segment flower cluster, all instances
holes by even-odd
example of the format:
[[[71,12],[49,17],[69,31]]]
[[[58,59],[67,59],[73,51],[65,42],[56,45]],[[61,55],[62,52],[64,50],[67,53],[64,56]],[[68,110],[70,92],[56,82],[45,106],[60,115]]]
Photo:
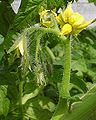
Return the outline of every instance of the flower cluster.
[[[49,12],[54,15],[60,27],[61,35],[66,35],[71,34],[73,35],[78,34],[89,25],[95,21],[93,20],[91,20],[86,22],[83,16],[81,15],[77,12],[75,12],[72,10],[71,3],[69,3],[67,7],[63,12],[62,10],[58,16],[57,15],[57,14],[51,10],[50,12],[50,10],[46,10],[42,11],[39,15],[40,15],[40,20],[43,25],[47,27],[52,27],[52,23],[51,16],[49,13]]]
[[[51,17],[51,15],[54,15],[55,18],[57,15],[53,10],[45,10],[39,13],[40,17],[40,21],[43,26],[48,27],[52,27],[53,25]]]

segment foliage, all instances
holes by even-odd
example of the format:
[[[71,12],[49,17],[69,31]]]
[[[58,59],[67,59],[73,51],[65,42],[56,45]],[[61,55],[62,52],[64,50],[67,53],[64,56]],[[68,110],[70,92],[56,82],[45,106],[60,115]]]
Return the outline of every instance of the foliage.
[[[96,0],[87,0],[90,2],[88,3],[93,2],[94,2],[95,6],[96,4]]]
[[[59,85],[62,79],[63,73],[64,55],[64,47],[63,42],[60,42],[58,36],[49,31],[49,33],[47,30],[42,32],[42,29],[38,30],[39,29],[32,30],[31,27],[38,28],[40,20],[39,19],[39,12],[42,6],[47,9],[55,9],[56,12],[60,7],[63,8],[67,5],[68,1],[66,0],[22,0],[21,6],[20,6],[18,14],[15,14],[10,4],[14,1],[1,0],[0,3],[0,63],[0,120],[22,120],[22,116],[26,120],[40,120],[42,117],[42,120],[49,120],[52,116],[58,102],[59,98],[59,90],[58,92]],[[78,36],[74,36],[71,41],[72,45],[72,53],[71,76],[70,91],[71,97],[69,100],[69,112],[64,115],[62,119],[71,120],[75,119],[86,120],[91,120],[96,117],[95,112],[95,108],[96,100],[94,99],[96,96],[95,92],[96,92],[96,44],[96,28],[83,30]],[[89,0],[89,2],[96,2],[95,0]],[[78,117],[80,113],[82,119]],[[86,113],[82,113],[83,110]],[[70,116],[70,112],[72,113]]]

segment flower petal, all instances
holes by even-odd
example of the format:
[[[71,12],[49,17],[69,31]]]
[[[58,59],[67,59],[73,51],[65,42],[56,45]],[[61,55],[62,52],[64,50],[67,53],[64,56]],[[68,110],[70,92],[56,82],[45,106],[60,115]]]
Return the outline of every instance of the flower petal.
[[[66,9],[65,9],[63,18],[65,23],[68,23],[70,20],[70,18],[73,13],[72,6],[71,8],[71,3],[69,3]]]
[[[73,35],[77,35],[85,28],[81,29],[73,29],[71,33]]]
[[[61,35],[63,35],[70,34],[72,30],[72,26],[69,24],[65,24],[61,29]]]
[[[40,17],[40,21],[43,26],[48,27],[52,27],[53,24],[51,19],[51,15],[55,15],[53,16],[57,17],[57,15],[53,10],[49,11],[51,10],[45,10],[39,13]]]
[[[51,25],[51,21],[44,21],[46,22],[42,22],[42,25],[49,28],[50,26],[51,28],[52,23]]]
[[[21,55],[23,56],[24,54],[23,41],[24,40],[21,40],[18,45]]]
[[[60,25],[61,26],[63,26],[64,24],[63,14],[62,16],[63,12],[61,12],[56,18],[58,22]]]
[[[81,25],[84,21],[84,17],[78,13],[76,12],[72,14],[70,19],[69,22],[73,27]]]
[[[78,25],[78,29],[84,29],[85,28],[93,22],[95,20],[91,20],[86,22],[85,22],[79,26]]]
[[[72,35],[73,34],[78,34],[83,30],[89,25],[92,23],[93,23],[94,20],[89,20],[91,21],[84,22],[84,23],[80,25],[76,28],[73,27]]]

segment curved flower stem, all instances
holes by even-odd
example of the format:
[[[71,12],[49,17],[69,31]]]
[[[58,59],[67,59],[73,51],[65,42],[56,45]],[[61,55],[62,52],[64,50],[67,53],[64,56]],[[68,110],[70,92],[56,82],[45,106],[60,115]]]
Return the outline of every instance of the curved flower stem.
[[[57,29],[50,28],[38,27],[33,27],[32,25],[32,27],[25,29],[23,34],[29,33],[27,34],[32,34],[32,32],[37,31],[38,31],[45,34],[48,33],[52,33],[58,37],[60,41],[64,41],[65,44],[66,40],[66,37],[65,36],[61,36],[61,32]]]
[[[59,94],[59,101],[55,112],[51,119],[52,120],[60,120],[60,119],[64,114],[64,113],[68,111],[67,99],[70,97],[69,91],[70,79],[70,72],[71,58],[71,43],[70,39],[67,39],[66,44],[65,42],[64,53],[65,57],[64,55],[65,58],[64,63],[64,69],[62,81],[60,85]]]

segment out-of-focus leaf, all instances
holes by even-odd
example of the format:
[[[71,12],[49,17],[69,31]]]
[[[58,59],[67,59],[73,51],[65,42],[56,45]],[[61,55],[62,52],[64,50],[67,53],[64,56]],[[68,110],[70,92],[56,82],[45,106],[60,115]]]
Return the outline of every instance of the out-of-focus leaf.
[[[13,28],[14,30],[14,28],[20,30],[27,27],[32,25],[32,24],[40,22],[39,21],[39,13],[38,15],[40,7],[44,2],[41,0],[36,1],[38,0],[34,1],[36,0],[29,1],[31,0],[22,0],[21,6],[19,12],[16,17],[14,21]]]
[[[4,54],[3,47],[2,43],[4,42],[4,38],[0,33],[0,60],[1,60]]]
[[[48,84],[44,89],[44,95],[49,98],[53,100],[55,104],[56,103],[57,105],[59,94],[59,93],[57,89],[57,86],[56,88],[54,84],[54,86],[50,84]]]
[[[89,3],[94,2],[92,3],[96,4],[96,0],[88,0]]]
[[[3,43],[4,39],[4,38],[1,34],[0,36],[0,45]]]
[[[9,2],[10,3],[11,3],[15,0],[8,0]]]
[[[4,73],[3,68],[0,72],[0,85],[7,85],[8,86],[7,91],[6,93],[11,100],[11,102],[15,103],[16,105],[15,101],[16,102],[18,94],[18,91],[16,85],[16,80],[18,80],[18,77],[16,73],[11,73],[7,71],[5,72]],[[14,95],[14,93],[15,93],[15,94]]]
[[[96,109],[96,93],[95,93],[93,94],[92,94],[88,96],[86,96],[88,97],[84,99],[81,101],[82,102],[76,103],[73,105],[73,109],[71,113],[67,113],[63,116],[61,120],[65,120],[63,119],[68,120],[93,120],[93,119],[89,117],[91,116],[92,117],[91,115],[94,113],[92,112],[96,110],[95,107]],[[93,115],[93,118],[96,118],[96,114],[94,117]]]
[[[1,33],[4,37],[6,35],[10,25],[10,23],[11,25],[14,19],[15,14],[14,13],[8,1],[1,1],[0,4],[0,35]]]
[[[35,97],[39,94],[41,88],[39,87],[33,91],[30,92],[32,93],[26,94],[22,97],[22,104],[24,104],[29,100]]]
[[[96,45],[96,33],[95,28],[93,29],[87,29],[81,32],[80,36],[79,34],[78,37],[80,42],[89,44],[90,45],[95,48],[96,48],[95,43]]]
[[[72,63],[71,67],[73,71],[76,71],[77,69],[78,73],[76,73],[80,76],[82,76],[84,71],[85,73],[87,70],[87,68],[86,63],[84,59],[79,59],[77,60],[73,60]],[[81,63],[81,61],[82,61],[82,62]]]
[[[49,79],[53,81],[55,83],[57,83],[61,81],[62,79],[63,74],[62,69],[63,68],[57,69],[55,66],[54,69],[52,76],[49,77]],[[58,66],[57,65],[57,67],[58,67]]]
[[[3,113],[5,117],[6,117],[9,111],[10,103],[9,99],[7,98],[6,97],[3,101],[3,106],[4,104],[3,109]]]
[[[88,89],[86,84],[82,78],[80,78],[80,76],[75,75],[77,74],[73,74],[71,77],[71,83],[72,83],[77,86],[85,93],[86,93]]]
[[[47,0],[47,9],[52,9],[57,8],[57,10],[61,7],[62,8],[66,6],[68,1],[66,0]]]
[[[1,60],[4,54],[4,52],[0,50],[0,60]]]
[[[53,102],[51,101],[49,101],[51,100],[45,97],[41,96],[42,97],[37,97],[29,101],[25,104],[25,107],[27,111],[26,112],[26,116],[27,120],[28,118],[36,120],[40,120],[42,117],[42,120],[49,120],[51,118],[52,114],[51,112],[54,111],[55,106]]]
[[[5,86],[0,86],[0,115],[4,115],[6,117],[9,111],[9,107],[10,103],[9,99],[6,97],[7,93],[7,87]]]

